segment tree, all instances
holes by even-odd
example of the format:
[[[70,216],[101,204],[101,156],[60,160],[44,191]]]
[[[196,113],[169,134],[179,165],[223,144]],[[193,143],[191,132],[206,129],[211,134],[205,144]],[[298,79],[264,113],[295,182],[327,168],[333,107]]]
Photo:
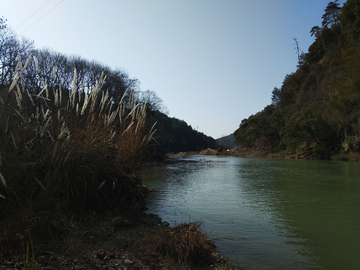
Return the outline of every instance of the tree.
[[[132,91],[136,92],[137,88],[139,87],[139,83],[138,79],[134,78],[130,78],[128,74],[124,72],[119,69],[113,70],[106,68],[105,70],[103,69],[104,72],[107,77],[104,85],[103,88],[105,91],[109,91],[109,95],[113,98],[113,101],[117,103],[121,100],[124,95],[127,101],[129,100],[129,96]]]
[[[325,12],[322,17],[323,21],[322,22],[322,26],[325,27],[330,28],[334,25],[338,25],[341,12],[341,8],[340,5],[339,0],[335,0],[334,2],[329,2],[329,3],[325,9]]]
[[[272,92],[272,98],[271,96],[272,104],[275,106],[280,102],[281,98],[281,90],[279,88],[275,87]]]
[[[149,90],[145,90],[147,91],[142,91],[138,93],[139,102],[144,103],[146,102],[146,108],[152,111],[159,111],[165,114],[168,114],[168,112],[167,108],[164,104],[162,99],[153,91]]]
[[[311,36],[315,36],[316,39],[319,35],[321,30],[322,29],[318,26],[313,26],[315,27],[312,27],[311,31],[310,29]]]
[[[24,56],[25,53],[33,48],[33,43],[26,39],[19,41],[14,33],[7,28],[6,21],[1,17],[0,24],[0,86],[5,86],[10,85],[15,74],[15,70],[18,62],[17,55],[23,56],[22,58],[26,60]]]

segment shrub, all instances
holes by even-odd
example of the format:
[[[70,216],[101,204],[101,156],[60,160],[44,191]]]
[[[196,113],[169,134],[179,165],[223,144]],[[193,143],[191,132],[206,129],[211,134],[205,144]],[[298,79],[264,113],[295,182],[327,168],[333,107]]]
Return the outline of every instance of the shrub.
[[[61,86],[51,89],[46,86],[37,94],[32,94],[24,87],[22,74],[31,60],[30,56],[23,66],[19,55],[19,59],[14,80],[10,86],[0,91],[0,204],[32,208],[38,210],[51,207],[55,209],[77,211],[104,208],[122,205],[136,205],[142,201],[144,191],[139,179],[130,175],[143,156],[146,146],[154,133],[154,126],[150,129],[145,127],[146,118],[145,105],[141,106],[132,96],[129,102],[122,100],[117,104],[101,89],[106,78],[102,75],[94,88],[87,93],[82,89],[76,92],[76,69],[72,89],[62,89]]]

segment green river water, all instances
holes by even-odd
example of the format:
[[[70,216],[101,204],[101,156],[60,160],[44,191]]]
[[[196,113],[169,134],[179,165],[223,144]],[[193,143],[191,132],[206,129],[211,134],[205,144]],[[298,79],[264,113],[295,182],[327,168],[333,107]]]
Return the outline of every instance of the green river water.
[[[182,162],[149,168],[143,171],[140,176],[145,185],[155,187],[156,191],[147,198],[148,212],[156,214],[172,226],[191,221],[200,221],[203,225],[203,229],[215,242],[219,251],[242,269],[360,269],[360,163],[302,160],[255,159],[207,156],[191,156]]]

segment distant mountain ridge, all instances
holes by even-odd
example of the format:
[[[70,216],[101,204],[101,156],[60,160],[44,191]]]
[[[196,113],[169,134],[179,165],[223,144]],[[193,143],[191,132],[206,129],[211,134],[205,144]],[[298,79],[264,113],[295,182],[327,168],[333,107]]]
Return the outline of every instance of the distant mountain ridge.
[[[232,134],[216,139],[217,144],[221,147],[228,148],[234,148],[239,146],[235,143],[235,138],[233,132]]]

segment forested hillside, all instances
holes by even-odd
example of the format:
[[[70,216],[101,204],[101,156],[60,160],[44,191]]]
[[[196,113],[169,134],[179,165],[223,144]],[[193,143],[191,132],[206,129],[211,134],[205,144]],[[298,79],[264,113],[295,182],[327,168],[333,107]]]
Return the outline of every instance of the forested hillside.
[[[152,121],[156,122],[156,127],[157,131],[154,135],[154,142],[153,147],[157,149],[158,152],[163,153],[173,153],[191,151],[198,151],[203,150],[207,148],[216,148],[216,142],[213,138],[195,130],[189,125],[185,121],[174,118],[169,117],[165,114],[159,111],[154,111],[148,114],[148,116]]]
[[[239,127],[234,133],[237,144],[243,147],[258,149],[268,148],[275,153],[298,154],[304,153],[306,158],[320,158],[324,159],[335,158],[358,160],[360,152],[360,33],[360,0],[348,0],[341,8],[339,0],[327,4],[322,17],[322,26],[313,26],[309,33],[316,39],[306,52],[299,53],[297,70],[293,73],[286,75],[281,87],[272,90],[272,103],[256,114],[242,120]]]

